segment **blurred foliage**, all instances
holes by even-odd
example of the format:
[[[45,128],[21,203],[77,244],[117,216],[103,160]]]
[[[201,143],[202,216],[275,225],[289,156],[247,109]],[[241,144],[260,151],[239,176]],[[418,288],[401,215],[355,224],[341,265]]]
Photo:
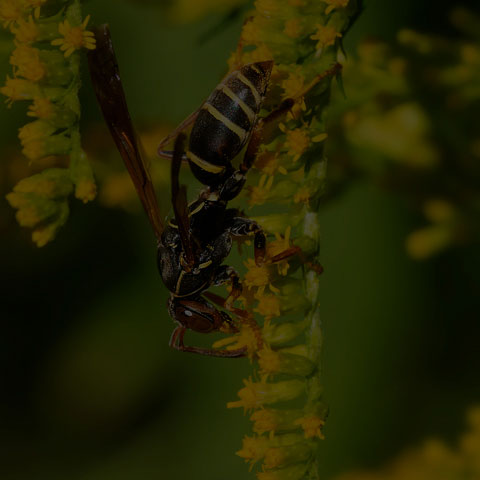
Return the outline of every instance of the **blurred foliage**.
[[[431,461],[427,449],[418,449],[407,461],[397,454],[433,435],[451,445],[460,433],[465,409],[480,399],[478,340],[480,336],[480,259],[475,219],[478,166],[473,93],[478,82],[461,83],[462,71],[472,71],[462,55],[462,45],[478,48],[477,3],[471,0],[469,14],[458,10],[453,25],[448,14],[452,2],[405,1],[398,4],[370,0],[345,42],[348,63],[344,76],[346,100],[339,96],[331,109],[327,142],[329,198],[321,204],[322,262],[326,270],[321,280],[321,303],[325,324],[325,390],[331,410],[320,451],[322,478],[333,478],[350,470],[376,471],[396,458],[410,468]],[[44,479],[121,480],[167,478],[245,479],[244,462],[233,455],[249,420],[224,409],[250,368],[244,363],[191,358],[166,348],[172,324],[165,311],[166,296],[155,268],[152,237],[135,196],[116,184],[128,180],[100,119],[86,75],[81,94],[83,147],[92,157],[101,200],[83,207],[72,203],[71,219],[53,244],[39,251],[16,223],[10,205],[0,202],[1,362],[2,397],[0,403],[2,441],[0,453],[2,479]],[[91,24],[110,22],[133,117],[145,135],[173,126],[200,104],[225,72],[225,61],[235,48],[243,17],[213,12],[191,24],[178,26],[170,24],[162,1],[116,1],[85,2],[84,11],[92,14]],[[47,159],[31,166],[19,154],[17,131],[25,122],[26,108],[18,103],[0,110],[0,191],[4,197],[18,181],[52,164]],[[407,233],[451,219],[455,218],[454,236],[423,263],[405,257],[404,243]],[[409,27],[434,43],[429,53],[400,41],[399,30]],[[402,132],[395,150],[372,140],[368,127],[375,124],[388,133]],[[11,35],[0,33],[1,77],[10,74]],[[152,157],[160,192],[166,194],[163,170],[169,167]],[[419,150],[427,153],[431,166],[413,165]],[[460,456],[461,448],[448,447],[443,461]],[[373,473],[374,478],[395,478],[392,466],[387,473]],[[356,54],[359,40],[367,37],[365,53]],[[218,32],[201,46],[198,41],[211,31]],[[138,217],[111,206],[127,205]],[[378,62],[368,56],[379,47]],[[376,96],[378,78],[386,81]]]
[[[399,31],[396,42],[391,44],[372,39],[362,42],[357,49],[358,57],[346,62],[345,73],[346,102],[337,100],[331,114],[329,189],[331,196],[346,188],[359,177],[363,177],[391,191],[402,194],[428,223],[408,236],[406,244],[409,255],[419,259],[426,258],[450,246],[478,242],[480,238],[480,161],[479,140],[476,119],[480,104],[480,37],[468,35],[474,24],[480,26],[480,18],[464,9],[458,8],[451,13],[451,21],[459,31],[459,37],[453,39],[434,35],[422,34],[404,29]]]

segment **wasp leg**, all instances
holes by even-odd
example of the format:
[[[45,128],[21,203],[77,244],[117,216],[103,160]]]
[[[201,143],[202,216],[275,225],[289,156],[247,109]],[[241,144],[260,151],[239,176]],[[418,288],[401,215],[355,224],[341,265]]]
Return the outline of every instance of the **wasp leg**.
[[[295,99],[288,98],[282,102],[278,108],[273,111],[266,117],[258,121],[254,128],[245,152],[244,157],[239,169],[241,173],[246,174],[253,164],[257,155],[258,150],[264,139],[270,137],[277,124],[274,122],[290,111],[295,104]]]
[[[171,348],[178,349],[179,338],[180,334],[182,338],[181,341],[183,344],[183,337],[185,333],[186,329],[185,327],[181,326],[177,326],[172,333],[169,341],[169,345]]]
[[[210,292],[204,292],[202,295],[217,305],[223,308],[226,308],[226,299],[220,296]],[[228,311],[232,313],[243,320],[250,319],[252,315],[248,311],[244,310],[231,306]]]
[[[247,171],[235,170],[232,175],[225,180],[221,186],[219,190],[219,199],[227,202],[238,196],[242,189],[246,181],[246,175]]]
[[[238,41],[235,53],[234,59],[235,59],[233,64],[229,71],[232,72],[232,71],[240,69],[244,64],[244,62],[242,62],[243,51],[245,46],[245,42],[243,41],[241,37],[240,37],[239,41]],[[243,23],[242,28],[242,30],[244,26],[252,21],[254,17],[250,16],[245,19]]]
[[[233,302],[241,295],[242,291],[242,285],[239,280],[239,276],[233,267],[224,265],[220,265],[217,269],[214,275],[213,286],[218,286],[222,285],[226,283],[231,283],[232,288],[223,306],[228,310],[231,310]]]
[[[328,77],[338,75],[341,71],[343,67],[340,63],[335,63],[332,67],[317,75],[297,96],[296,99],[300,99],[307,93],[316,85],[324,79]]]
[[[170,151],[162,151],[164,150],[156,152],[158,153],[158,154],[161,158],[165,158],[171,160],[173,159],[174,152],[169,150]],[[183,163],[188,163],[188,156],[184,153],[181,157],[182,164]]]
[[[262,228],[253,220],[241,217],[234,217],[228,226],[228,231],[234,236],[254,236],[254,248],[255,262],[257,266],[261,266],[264,263],[266,247],[266,238]]]
[[[287,259],[295,255],[297,255],[300,261],[308,268],[314,271],[318,274],[322,274],[324,270],[322,265],[318,263],[309,261],[301,248],[297,246],[293,246],[274,256],[269,258],[269,263],[277,263]]]
[[[245,347],[233,350],[221,350],[209,349],[200,347],[186,346],[183,342],[186,331],[186,328],[182,326],[177,326],[173,332],[169,344],[169,346],[179,351],[194,353],[207,356],[230,358],[236,358],[245,357],[247,354],[247,348]]]
[[[249,325],[254,332],[257,340],[257,347],[259,351],[262,347],[263,343],[262,336],[262,332],[259,326],[250,312],[236,308],[232,308],[231,312],[242,319],[242,325]],[[225,308],[226,299],[223,298],[215,294],[206,291],[203,295],[216,304],[220,306]]]

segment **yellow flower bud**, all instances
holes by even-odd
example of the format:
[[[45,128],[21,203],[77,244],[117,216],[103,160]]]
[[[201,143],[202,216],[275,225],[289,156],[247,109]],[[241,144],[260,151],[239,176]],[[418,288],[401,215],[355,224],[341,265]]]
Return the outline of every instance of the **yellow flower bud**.
[[[43,171],[43,172],[21,180],[14,188],[14,192],[23,193],[32,193],[48,199],[67,198],[72,192],[73,188],[68,169],[51,168]]]
[[[285,432],[298,430],[300,426],[294,422],[304,414],[301,410],[291,410],[269,409],[261,409],[256,411],[251,415],[250,420],[254,422],[253,431],[258,434],[261,434],[269,432]]]
[[[250,379],[244,381],[245,387],[241,389],[238,393],[240,400],[228,403],[226,408],[231,408],[242,407],[246,410],[257,408],[270,404],[294,399],[301,395],[304,391],[305,387],[305,382],[298,380],[291,380],[272,383],[268,383],[264,377],[260,382],[254,382]]]
[[[25,44],[19,44],[10,57],[10,63],[16,68],[15,70],[17,75],[33,82],[39,82],[46,74],[46,67],[40,58],[40,51],[37,49]]]
[[[299,443],[285,447],[278,447],[268,448],[265,453],[264,460],[264,467],[267,469],[273,469],[297,463],[306,462],[311,457],[315,447],[315,444],[311,442],[301,442]]]
[[[258,352],[260,370],[264,374],[284,374],[307,377],[314,371],[315,366],[309,359],[304,356],[290,353],[286,353],[275,351],[268,347],[265,347]]]
[[[320,417],[316,415],[309,415],[304,417],[303,417],[296,420],[295,423],[301,426],[305,433],[305,438],[312,438],[317,437],[324,440],[324,436],[321,430],[325,423],[325,420]]]
[[[270,346],[281,346],[293,340],[303,333],[308,324],[308,320],[304,320],[297,323],[288,322],[280,324],[266,323],[263,329],[263,338]]]

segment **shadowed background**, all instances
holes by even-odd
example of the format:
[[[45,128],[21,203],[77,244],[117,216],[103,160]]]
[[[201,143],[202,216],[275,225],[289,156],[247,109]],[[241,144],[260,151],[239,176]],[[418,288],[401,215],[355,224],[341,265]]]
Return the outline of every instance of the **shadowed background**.
[[[200,358],[170,350],[167,343],[173,326],[165,307],[167,295],[156,270],[153,235],[141,210],[129,214],[122,209],[71,201],[71,217],[54,242],[38,250],[15,221],[13,209],[0,200],[0,365],[0,469],[2,479],[35,479],[123,480],[165,478],[248,479],[247,466],[233,453],[240,448],[242,435],[250,432],[248,417],[225,408],[251,370],[247,361]],[[480,258],[478,244],[453,248],[421,263],[407,258],[404,246],[406,235],[420,223],[419,215],[404,198],[363,180],[355,181],[322,208],[322,299],[325,336],[324,362],[326,397],[331,407],[321,454],[322,479],[356,468],[373,468],[431,434],[452,441],[463,429],[465,409],[480,402],[479,312]],[[198,41],[222,21],[222,14],[212,14],[188,25],[169,23],[154,1],[87,2],[83,12],[92,14],[91,24],[109,22],[132,115],[138,126],[175,125],[201,103],[225,72],[226,60],[237,42],[241,21],[240,16],[202,43]],[[403,1],[399,6],[371,0],[348,36],[345,49],[353,55],[357,41],[366,36],[378,36],[391,41],[401,26],[455,36],[447,15],[450,2]],[[20,150],[16,130],[26,122],[24,105],[15,104],[12,109],[0,107],[1,198],[13,188],[17,172],[26,167],[26,159],[14,158]],[[86,75],[81,95],[84,139],[87,151],[96,153],[95,133],[100,117]],[[10,51],[9,36],[3,31],[0,40],[0,55],[7,60]],[[10,70],[6,61],[1,62],[2,79]],[[115,159],[107,137],[104,149]],[[102,159],[93,168],[101,170]]]

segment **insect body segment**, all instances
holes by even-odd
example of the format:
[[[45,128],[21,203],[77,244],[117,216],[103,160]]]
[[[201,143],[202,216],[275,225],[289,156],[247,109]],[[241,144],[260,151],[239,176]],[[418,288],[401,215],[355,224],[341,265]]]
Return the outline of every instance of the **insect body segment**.
[[[231,162],[246,144],[250,138],[264,99],[273,66],[273,61],[264,61],[246,65],[230,74],[221,82],[196,113],[192,117],[193,126],[190,136],[187,156],[192,173],[203,184],[214,188],[223,183],[235,172]],[[162,148],[172,136],[168,136],[159,146],[159,155],[170,157],[170,152],[165,152]],[[184,123],[181,128],[186,128]]]

